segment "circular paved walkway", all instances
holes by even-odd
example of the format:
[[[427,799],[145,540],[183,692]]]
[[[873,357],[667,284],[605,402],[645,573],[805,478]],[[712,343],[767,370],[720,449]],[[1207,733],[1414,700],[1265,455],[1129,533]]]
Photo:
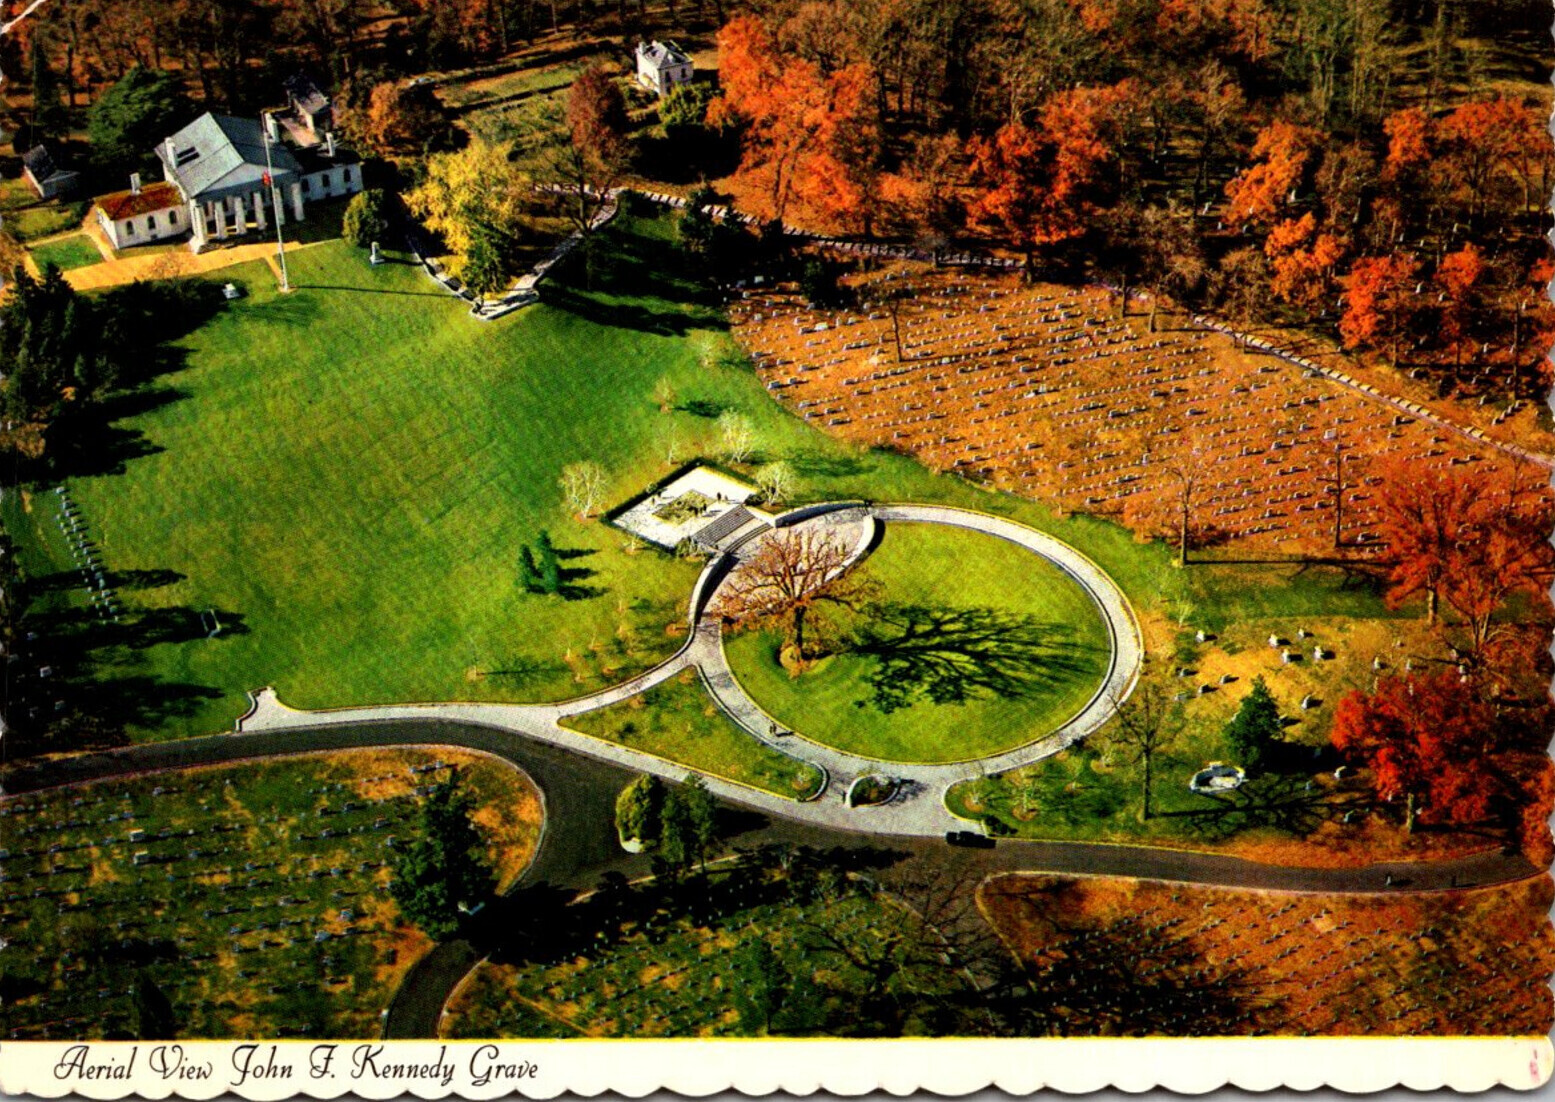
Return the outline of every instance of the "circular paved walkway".
[[[693,627],[686,644],[671,658],[634,679],[587,696],[552,704],[435,703],[304,711],[288,707],[268,688],[254,695],[254,707],[237,725],[244,733],[416,719],[453,721],[507,729],[615,765],[676,780],[695,770],[561,726],[565,718],[605,708],[639,694],[689,668],[696,669],[711,696],[736,724],[776,751],[820,768],[828,781],[818,798],[802,803],[708,775],[708,787],[720,797],[812,825],[867,833],[931,836],[973,825],[950,812],[943,799],[948,788],[961,781],[1029,764],[1056,753],[1099,728],[1110,714],[1113,701],[1126,698],[1138,677],[1142,648],[1137,623],[1125,596],[1105,573],[1081,553],[1047,534],[1003,518],[945,506],[908,504],[807,509],[789,523],[780,517],[780,531],[812,526],[835,531],[849,542],[855,560],[866,552],[874,526],[880,523],[935,523],[970,529],[1012,542],[1051,561],[1077,582],[1095,602],[1110,634],[1112,654],[1104,681],[1086,707],[1064,725],[1038,741],[982,759],[948,764],[886,764],[840,751],[797,735],[773,736],[774,722],[741,687],[727,664],[718,617],[708,612],[719,589],[772,531],[714,557],[695,586],[688,615]],[[903,782],[900,797],[885,806],[848,808],[843,799],[853,777],[883,769]]]

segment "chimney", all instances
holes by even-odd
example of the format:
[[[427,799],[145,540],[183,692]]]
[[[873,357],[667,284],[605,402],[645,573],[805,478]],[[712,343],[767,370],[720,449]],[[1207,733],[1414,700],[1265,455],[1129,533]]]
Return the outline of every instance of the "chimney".
[[[164,144],[165,150],[164,156],[169,172],[176,166],[177,160],[177,156],[174,141],[172,137],[167,137]]]
[[[266,134],[271,142],[279,142],[278,125],[274,114],[269,111],[262,113],[262,117]]]
[[[327,157],[333,158],[336,152],[334,132],[326,132],[325,138],[326,148],[325,152]]]
[[[133,195],[139,195],[141,190],[141,176],[139,172],[130,174],[130,193]]]

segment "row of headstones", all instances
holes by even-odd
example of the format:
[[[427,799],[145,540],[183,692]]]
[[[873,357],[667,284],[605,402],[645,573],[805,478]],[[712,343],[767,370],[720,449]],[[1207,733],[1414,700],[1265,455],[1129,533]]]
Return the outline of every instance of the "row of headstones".
[[[66,488],[62,485],[54,487],[59,511],[57,518],[61,532],[68,542],[90,600],[100,616],[118,622],[120,610],[114,590],[108,585],[99,552],[87,535],[87,527],[79,507],[70,497]]]

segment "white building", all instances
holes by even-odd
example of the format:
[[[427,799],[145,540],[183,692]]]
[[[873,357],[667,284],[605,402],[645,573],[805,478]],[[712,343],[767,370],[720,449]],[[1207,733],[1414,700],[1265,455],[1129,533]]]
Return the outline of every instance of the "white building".
[[[271,113],[261,121],[206,113],[162,143],[157,152],[168,182],[177,189],[186,212],[192,249],[198,253],[213,241],[269,230],[271,219],[303,221],[306,200],[351,195],[363,189],[360,159],[351,151],[337,147],[330,134],[321,146],[293,151],[280,140],[280,127]]]
[[[182,196],[172,184],[160,180],[143,187],[138,174],[132,176],[130,189],[96,197],[94,211],[99,225],[115,250],[180,236],[189,232],[188,214]]]
[[[693,64],[690,57],[673,44],[652,41],[638,44],[636,48],[637,78],[640,83],[662,97],[668,93],[675,85],[689,83],[693,78]]]

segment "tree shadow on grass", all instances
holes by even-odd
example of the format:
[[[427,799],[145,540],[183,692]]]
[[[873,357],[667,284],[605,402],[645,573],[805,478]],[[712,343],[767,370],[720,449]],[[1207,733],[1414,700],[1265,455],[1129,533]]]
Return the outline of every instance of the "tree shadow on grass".
[[[1252,828],[1272,828],[1293,837],[1307,837],[1326,822],[1342,819],[1346,812],[1355,811],[1363,813],[1369,808],[1369,802],[1353,793],[1329,790],[1310,784],[1308,779],[1296,773],[1268,773],[1253,778],[1238,788],[1226,792],[1201,795],[1214,805],[1201,810],[1160,813],[1164,816],[1187,819],[1195,832],[1208,839],[1221,840]]]
[[[220,689],[192,682],[166,679],[147,672],[145,650],[156,646],[209,640],[216,646],[223,637],[248,633],[242,614],[227,610],[169,607],[141,611],[125,610],[117,623],[85,608],[60,609],[26,617],[28,636],[12,667],[9,719],[15,737],[10,744],[20,755],[101,748],[125,744],[127,728],[156,729],[169,721],[194,715],[209,702],[225,695]],[[213,614],[221,627],[213,639],[209,623]]]
[[[711,328],[714,322],[709,317],[700,317],[678,310],[655,310],[641,305],[618,301],[606,302],[557,284],[544,284],[542,290],[543,302],[601,326],[630,329],[669,337],[684,337],[695,331]]]
[[[675,407],[678,412],[684,412],[699,417],[709,419],[716,419],[729,407],[725,404],[701,398],[689,400],[680,404]]]
[[[597,573],[587,566],[560,567],[559,572],[561,583],[556,595],[569,602],[590,599],[601,596],[606,592],[605,588],[582,584]],[[566,562],[588,557],[597,553],[597,548],[558,548],[554,549],[558,560]]]
[[[854,477],[869,472],[872,468],[871,464],[856,456],[827,454],[818,452],[812,452],[792,457],[790,462],[796,473],[803,477],[832,478]]]
[[[137,390],[122,392],[87,407],[69,422],[67,431],[55,435],[56,445],[47,457],[54,479],[122,474],[130,461],[163,452],[163,448],[147,439],[141,429],[122,426],[119,422],[144,415],[188,398],[188,392],[174,387],[143,387]]]
[[[871,689],[870,700],[855,702],[861,707],[869,704],[888,714],[923,700],[938,704],[959,704],[978,698],[1020,699],[1089,672],[1100,649],[1076,641],[1069,626],[988,607],[961,608],[892,603],[872,605],[847,646],[849,652],[875,659],[866,679]]]

